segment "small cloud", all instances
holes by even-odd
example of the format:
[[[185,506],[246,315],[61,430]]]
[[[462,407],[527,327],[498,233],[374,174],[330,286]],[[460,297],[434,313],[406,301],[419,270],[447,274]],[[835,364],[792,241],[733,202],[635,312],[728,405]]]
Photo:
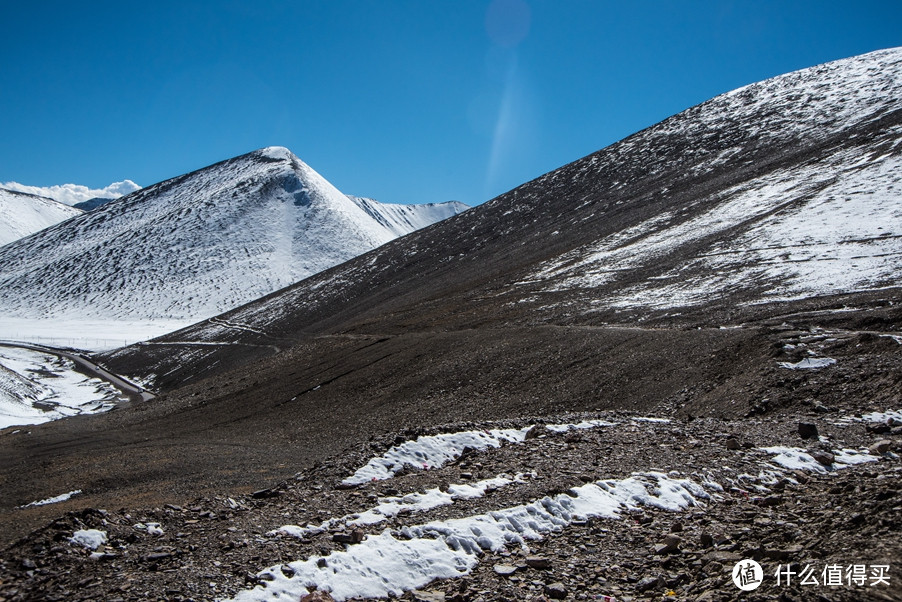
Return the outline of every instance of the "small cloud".
[[[14,182],[0,183],[0,188],[51,198],[67,205],[72,205],[95,198],[103,198],[112,199],[120,197],[140,189],[142,187],[130,180],[115,182],[101,189],[91,189],[86,186],[74,184],[67,184],[44,187],[29,186]]]

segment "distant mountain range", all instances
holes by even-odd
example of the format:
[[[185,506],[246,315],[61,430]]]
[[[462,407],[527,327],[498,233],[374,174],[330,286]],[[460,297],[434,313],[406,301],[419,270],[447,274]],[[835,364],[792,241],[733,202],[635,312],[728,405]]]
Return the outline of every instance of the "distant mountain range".
[[[396,206],[346,196],[285,148],[269,147],[137,191],[0,249],[0,302],[5,316],[33,319],[91,319],[118,320],[203,319],[275,291],[374,248],[404,234],[466,209],[462,203]]]

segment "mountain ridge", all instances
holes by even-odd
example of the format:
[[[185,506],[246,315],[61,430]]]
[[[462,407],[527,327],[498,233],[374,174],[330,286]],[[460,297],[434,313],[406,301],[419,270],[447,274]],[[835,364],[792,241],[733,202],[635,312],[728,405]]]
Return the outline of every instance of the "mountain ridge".
[[[50,198],[12,190],[0,188],[0,247],[20,239],[70,218],[82,214],[81,210],[69,206]]]

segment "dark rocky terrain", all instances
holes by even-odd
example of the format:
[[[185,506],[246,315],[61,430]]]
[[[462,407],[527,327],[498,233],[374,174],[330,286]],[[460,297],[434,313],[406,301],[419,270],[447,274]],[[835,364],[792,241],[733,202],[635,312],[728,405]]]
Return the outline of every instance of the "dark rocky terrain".
[[[848,420],[869,411],[899,410],[902,398],[899,171],[902,154],[902,54],[895,49],[813,68],[723,95],[490,201],[215,319],[96,358],[113,371],[153,382],[159,397],[104,414],[0,432],[0,598],[9,600],[96,599],[215,599],[258,585],[265,568],[364,544],[385,527],[295,538],[266,535],[281,525],[316,523],[372,507],[378,498],[520,472],[536,474],[475,499],[388,521],[392,528],[483,513],[565,493],[584,483],[659,470],[718,483],[724,489],[699,504],[674,512],[645,506],[618,519],[578,520],[522,550],[485,551],[469,575],[433,583],[402,597],[429,600],[593,599],[602,593],[621,599],[737,600],[729,572],[739,558],[757,559],[770,581],[742,600],[901,600],[899,425]],[[455,463],[353,488],[337,487],[343,478],[393,445],[427,433],[574,421],[607,418],[619,426],[554,433],[470,455]],[[889,585],[776,586],[772,574],[778,565],[890,565]],[[785,470],[774,480],[760,478],[767,446],[802,447],[820,455],[828,472]],[[103,528],[110,536],[96,560],[67,540],[77,528]],[[874,461],[837,470],[827,453],[871,448]],[[60,504],[23,508],[29,502],[79,488],[84,493]],[[801,439],[798,423],[815,423],[822,439]],[[133,527],[159,522],[162,536]],[[824,362],[819,369],[785,367],[807,361]],[[671,422],[634,421],[646,414]]]

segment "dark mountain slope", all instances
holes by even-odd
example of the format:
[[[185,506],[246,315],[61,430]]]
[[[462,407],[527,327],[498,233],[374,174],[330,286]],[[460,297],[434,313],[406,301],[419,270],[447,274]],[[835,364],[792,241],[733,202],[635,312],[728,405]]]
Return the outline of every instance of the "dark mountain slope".
[[[787,305],[844,303],[842,296],[897,286],[902,224],[897,168],[902,159],[902,51],[889,50],[819,66],[742,88],[688,110],[616,144],[526,184],[490,202],[222,316],[108,357],[111,366],[129,373],[157,375],[157,384],[166,389],[209,373],[205,368],[216,362],[216,371],[243,363],[314,334],[333,332],[401,333],[411,330],[455,329],[502,325],[641,323],[714,326],[791,311]]]

